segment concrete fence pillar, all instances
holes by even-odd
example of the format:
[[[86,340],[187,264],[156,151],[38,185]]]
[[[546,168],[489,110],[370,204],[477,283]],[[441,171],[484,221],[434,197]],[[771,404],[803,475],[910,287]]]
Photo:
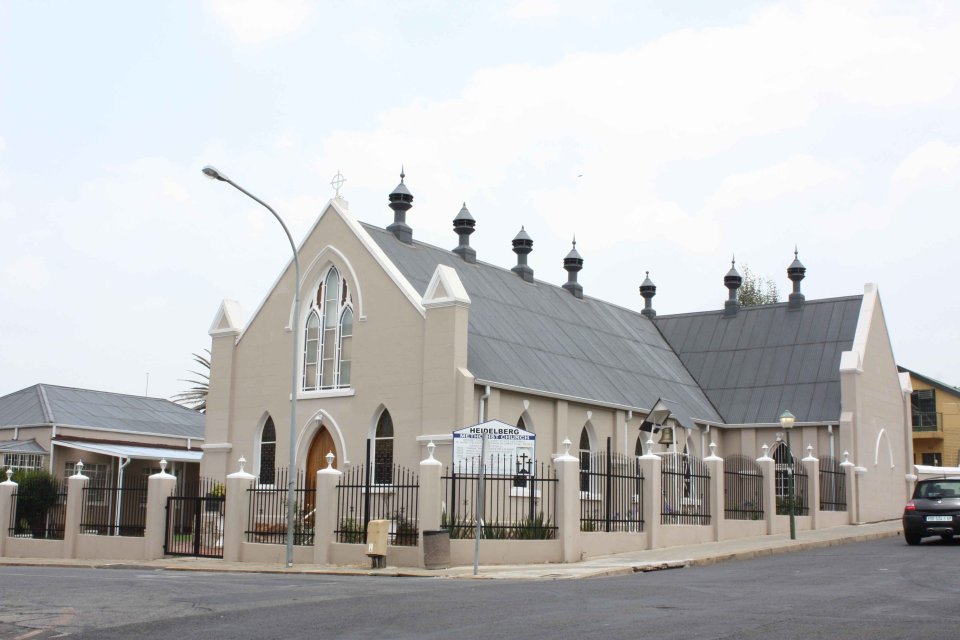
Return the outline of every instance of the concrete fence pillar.
[[[64,523],[64,544],[63,549],[65,558],[75,558],[77,553],[77,544],[83,513],[83,491],[89,483],[89,477],[84,476],[79,469],[76,475],[68,477],[68,483],[67,500]],[[78,468],[83,464],[78,462]]]
[[[333,453],[327,453],[327,467],[317,471],[316,484],[316,506],[314,518],[314,564],[326,565],[331,563],[331,545],[336,541],[337,517],[337,487],[343,474],[332,466],[333,460]]]
[[[434,458],[435,444],[431,442],[427,445],[428,453],[428,458],[420,462],[419,495],[419,526],[421,547],[423,531],[438,530],[441,525],[443,505],[442,463]]]
[[[558,529],[558,535],[561,545],[561,562],[575,562],[581,559],[580,501],[579,460],[568,452],[572,442],[566,438],[563,443],[564,452],[553,460],[558,480],[557,512],[556,517]]]
[[[176,486],[176,479],[173,475],[166,473],[166,461],[162,460],[160,473],[151,475],[148,479],[146,513],[144,539],[144,553],[147,560],[162,558],[165,552],[164,548],[167,524],[167,499],[173,492]]]
[[[807,446],[807,455],[801,461],[804,470],[807,474],[807,497],[811,530],[815,530],[819,528],[820,500],[820,489],[819,460],[813,456],[812,446]]]
[[[0,557],[5,556],[5,548],[12,515],[13,505],[13,496],[18,484],[10,480],[8,475],[6,480],[0,484]]]
[[[725,520],[725,489],[724,460],[715,455],[716,443],[710,443],[711,454],[703,459],[710,476],[710,487],[709,504],[714,541],[719,541],[723,540]]]
[[[762,448],[764,453],[756,461],[760,468],[763,474],[763,499],[762,497],[764,517],[766,524],[766,534],[771,535],[775,532],[776,510],[776,491],[775,464],[773,459],[768,454],[770,449],[765,443]]]
[[[256,477],[245,471],[244,466],[246,461],[242,456],[239,460],[240,470],[226,477],[225,490],[223,533],[223,545],[224,561],[239,562],[241,558],[241,547],[249,518],[249,500],[248,490]]]
[[[649,549],[659,548],[660,544],[660,530],[661,524],[660,520],[662,508],[661,469],[661,458],[651,452],[648,447],[648,453],[638,458],[639,466],[644,479],[643,484],[642,497],[644,528],[647,534],[647,545]]]

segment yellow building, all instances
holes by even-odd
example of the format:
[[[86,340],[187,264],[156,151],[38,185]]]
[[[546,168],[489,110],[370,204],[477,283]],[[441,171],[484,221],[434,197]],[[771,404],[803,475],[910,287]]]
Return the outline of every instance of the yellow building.
[[[897,367],[901,371],[909,374],[913,390],[911,397],[912,434],[915,464],[942,466],[960,466],[960,388],[955,387],[902,367]]]

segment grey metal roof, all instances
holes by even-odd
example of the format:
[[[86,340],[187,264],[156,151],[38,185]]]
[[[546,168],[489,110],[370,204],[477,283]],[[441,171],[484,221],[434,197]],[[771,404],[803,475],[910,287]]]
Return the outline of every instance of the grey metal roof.
[[[629,407],[649,409],[659,397],[671,397],[691,418],[719,422],[721,418],[654,325],[639,313],[588,297],[578,299],[560,287],[537,280],[530,284],[508,270],[481,262],[468,263],[451,252],[416,241],[409,245],[399,241],[390,233],[373,225],[362,225],[410,283],[422,296],[438,263],[455,268],[472,301],[469,315],[468,366],[476,379]]]
[[[7,453],[30,453],[47,454],[47,450],[37,443],[33,438],[23,441],[12,440],[0,441],[0,452]]]
[[[17,426],[55,424],[108,429],[124,432],[133,432],[194,438],[202,438],[204,433],[204,415],[164,399],[129,395],[44,384],[37,384],[0,398],[0,426]]]
[[[840,414],[840,381],[839,366],[841,353],[851,349],[863,296],[840,298],[806,301],[800,309],[789,310],[786,303],[744,307],[733,317],[725,318],[722,311],[660,316],[653,321],[728,424],[776,423],[781,412],[788,409],[802,422],[837,421]]]

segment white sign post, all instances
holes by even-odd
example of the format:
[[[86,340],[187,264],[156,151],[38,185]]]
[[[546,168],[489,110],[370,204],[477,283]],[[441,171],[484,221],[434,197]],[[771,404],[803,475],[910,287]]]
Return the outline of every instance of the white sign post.
[[[480,540],[482,536],[485,498],[484,481],[486,475],[508,475],[525,474],[532,478],[535,472],[535,441],[536,437],[534,433],[499,421],[493,420],[458,430],[453,432],[453,468],[456,473],[478,473],[478,484],[475,517],[476,522],[475,541],[474,575],[478,574]]]

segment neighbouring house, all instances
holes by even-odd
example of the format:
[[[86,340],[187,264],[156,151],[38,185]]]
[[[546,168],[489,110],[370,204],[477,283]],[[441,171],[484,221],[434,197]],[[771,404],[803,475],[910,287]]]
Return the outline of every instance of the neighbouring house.
[[[92,486],[106,488],[139,483],[149,475],[159,471],[159,461],[164,458],[169,462],[168,471],[185,480],[197,477],[204,439],[204,418],[202,414],[164,399],[129,395],[46,384],[37,384],[0,397],[0,462],[3,468],[23,469],[42,468],[61,478],[74,475],[78,462],[83,461],[83,474],[90,477]]]
[[[311,479],[330,452],[338,469],[368,465],[375,485],[390,486],[392,464],[414,468],[434,442],[438,460],[449,465],[453,430],[494,419],[535,432],[537,459],[548,462],[569,440],[585,474],[594,453],[606,450],[629,456],[673,452],[704,459],[712,443],[718,456],[773,457],[783,478],[789,461],[779,417],[788,410],[797,418],[791,434],[795,457],[811,454],[831,464],[843,458],[856,465],[855,522],[897,517],[910,487],[912,458],[909,381],[897,371],[877,286],[869,283],[860,295],[807,301],[800,289],[807,270],[795,256],[787,271],[793,287],[788,302],[741,309],[736,297],[742,279],[734,264],[721,279],[726,299],[717,311],[658,316],[652,304],[657,289],[648,275],[639,288],[645,307],[634,311],[591,297],[577,278],[586,263],[576,245],[555,263],[567,273],[561,287],[536,279],[527,258],[533,250],[532,232],[522,228],[512,241],[517,264],[503,267],[484,262],[469,242],[478,225],[465,204],[452,220],[458,244],[451,251],[414,240],[409,215],[414,196],[402,179],[388,198],[394,219],[385,227],[357,222],[340,196],[330,200],[298,248],[303,273],[296,283],[292,259],[247,322],[235,301],[223,300],[210,328],[212,360],[201,474],[222,480],[243,456],[261,486],[273,486],[292,446],[297,467]],[[301,340],[296,368],[299,388],[291,441],[290,390],[291,340]],[[651,411],[659,403],[668,409],[673,438],[652,437]],[[294,315],[294,288],[304,300],[298,317]],[[778,498],[787,486],[777,481]]]
[[[912,389],[910,396],[910,417],[912,432],[914,455],[914,463],[919,465],[943,467],[960,467],[960,389],[901,366],[899,371],[909,376]]]

